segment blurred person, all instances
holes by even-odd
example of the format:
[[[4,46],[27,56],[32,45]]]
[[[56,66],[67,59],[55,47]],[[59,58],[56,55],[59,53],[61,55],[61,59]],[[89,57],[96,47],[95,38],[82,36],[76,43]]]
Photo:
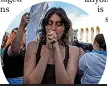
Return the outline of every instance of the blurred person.
[[[6,48],[8,45],[9,47],[9,45],[13,40],[16,34],[18,28],[14,28],[11,32],[7,39],[6,41],[5,39],[6,42],[4,47],[2,48]]]
[[[3,49],[5,46],[8,38],[8,34],[7,36],[5,32],[5,36],[4,34],[1,45],[1,49]]]
[[[82,72],[83,70],[83,75],[81,79],[81,84],[98,84],[100,80],[101,79],[105,68],[106,62],[107,53],[106,49],[106,45],[105,40],[103,34],[97,34],[94,40],[93,47],[93,48],[92,52],[88,53],[84,53],[84,52],[81,48],[80,51],[81,53],[79,54],[83,57],[80,57],[79,63],[79,67]]]
[[[15,36],[18,29],[19,28],[14,28],[11,32],[9,36],[8,37],[6,44],[5,48],[6,47],[13,41],[13,40]]]
[[[4,51],[8,37],[8,34],[7,36],[5,31],[5,34],[2,39],[1,48],[0,52],[1,56],[2,57],[4,53]]]
[[[18,28],[14,28],[11,32],[8,38],[6,35],[6,33],[3,37],[1,48],[1,53],[0,51],[1,57],[1,64],[3,67],[3,60],[4,52],[7,47],[8,46],[9,46],[16,34],[16,32]]]
[[[25,42],[26,38],[25,35],[26,37],[25,33],[25,29],[29,21],[29,18],[28,13],[25,13],[22,17],[20,25],[16,32],[17,33],[12,33],[9,37],[7,42],[6,45],[3,58],[3,62],[4,66],[3,64],[3,69],[5,76],[7,79],[10,85],[11,84],[23,84],[23,69],[24,65],[25,49]],[[11,31],[14,32],[15,32],[15,30]]]
[[[58,8],[54,7],[50,9],[49,9],[45,15],[42,21],[42,34],[41,34],[39,42],[33,41],[28,44],[25,58],[24,63],[24,83],[27,84],[74,84],[74,79],[76,75],[78,65],[79,55],[79,49],[76,47],[69,45],[68,46],[69,36],[69,30],[71,27],[71,23],[67,16],[66,12],[61,8]]]

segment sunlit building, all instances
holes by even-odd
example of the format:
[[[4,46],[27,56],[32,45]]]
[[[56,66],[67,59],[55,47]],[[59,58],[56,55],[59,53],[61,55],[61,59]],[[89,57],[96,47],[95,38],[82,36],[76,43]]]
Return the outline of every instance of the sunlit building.
[[[95,26],[97,27],[92,27],[82,28],[76,29],[78,30],[77,33],[77,37],[79,41],[89,43],[93,43],[93,41],[95,37],[99,32],[100,34],[100,30],[99,26]]]

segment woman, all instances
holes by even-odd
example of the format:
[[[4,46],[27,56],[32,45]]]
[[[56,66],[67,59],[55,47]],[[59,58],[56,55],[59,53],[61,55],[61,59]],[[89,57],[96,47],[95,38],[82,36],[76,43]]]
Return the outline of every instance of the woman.
[[[98,83],[100,80],[103,74],[105,68],[106,62],[107,53],[106,49],[106,45],[105,40],[103,34],[97,34],[94,40],[93,47],[93,51],[89,53],[85,53],[84,55],[84,51],[80,50],[82,56],[79,61],[79,66],[80,70],[84,71],[83,72],[83,75],[81,79],[81,84],[98,84]]]
[[[79,50],[77,47],[73,47],[69,45],[68,44],[68,37],[69,39],[68,33],[71,26],[71,23],[67,16],[65,12],[62,8],[56,8],[54,7],[47,11],[47,12],[43,20],[42,21],[42,34],[40,38],[40,42],[33,41],[28,44],[27,50],[25,58],[24,67],[24,83],[27,84],[73,84],[77,69],[78,65],[79,54]]]
[[[24,65],[25,49],[25,27],[26,27],[28,22],[29,22],[28,16],[25,16],[29,14],[25,13],[22,17],[21,22],[19,28],[17,28],[17,31],[15,30],[11,31],[13,32],[13,31],[17,33],[15,33],[10,35],[10,38],[9,36],[8,41],[6,45],[3,57],[3,65],[4,63],[3,67],[3,70],[6,77],[10,85],[11,84],[23,84],[23,69]]]

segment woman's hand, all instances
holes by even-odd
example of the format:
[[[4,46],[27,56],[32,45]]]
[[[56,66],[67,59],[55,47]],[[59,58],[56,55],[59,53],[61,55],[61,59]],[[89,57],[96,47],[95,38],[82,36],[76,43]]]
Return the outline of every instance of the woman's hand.
[[[57,36],[55,32],[55,31],[50,30],[47,35],[47,36],[49,43],[53,43],[52,44],[57,41]]]
[[[55,32],[51,30],[47,33],[47,44],[48,48],[52,49],[54,43],[57,42],[57,36]]]
[[[30,21],[30,14],[28,13],[26,13],[22,16],[20,26],[24,27],[24,30],[25,28]]]

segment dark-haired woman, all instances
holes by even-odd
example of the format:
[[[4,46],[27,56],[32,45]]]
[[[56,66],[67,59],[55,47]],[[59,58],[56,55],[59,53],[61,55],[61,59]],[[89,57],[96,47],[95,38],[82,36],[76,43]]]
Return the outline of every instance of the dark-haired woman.
[[[98,84],[100,80],[101,79],[105,68],[107,55],[106,46],[105,40],[103,34],[97,34],[94,40],[93,47],[93,51],[89,53],[85,53],[80,59],[79,62],[79,66],[80,70],[84,71],[83,72],[83,75],[81,79],[81,84]]]
[[[67,16],[65,12],[62,8],[56,8],[54,7],[47,11],[47,12],[42,22],[42,33],[40,38],[40,42],[33,41],[28,44],[25,60],[24,67],[24,83],[27,84],[72,84],[74,83],[74,79],[77,71],[79,56],[79,49],[76,47],[75,47],[68,45],[68,33],[71,26],[71,23]]]

